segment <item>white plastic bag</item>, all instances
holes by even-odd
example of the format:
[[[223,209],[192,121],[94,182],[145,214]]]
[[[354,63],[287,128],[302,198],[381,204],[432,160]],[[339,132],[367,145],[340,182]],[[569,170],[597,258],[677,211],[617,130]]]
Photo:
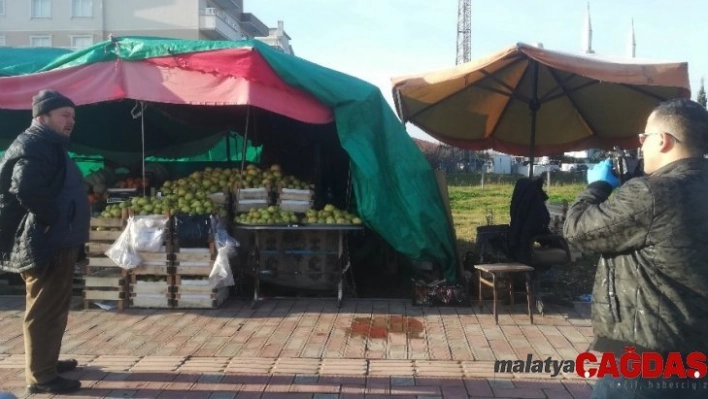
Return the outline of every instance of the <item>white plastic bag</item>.
[[[104,254],[108,257],[120,267],[127,270],[133,269],[139,266],[142,262],[142,260],[133,246],[131,241],[131,223],[133,223],[132,218],[128,220],[128,225],[118,238]]]
[[[133,248],[137,251],[150,252],[160,252],[163,246],[165,233],[168,221],[168,218],[162,215],[150,215],[146,216],[132,217],[133,223],[128,225],[132,228],[130,237]]]
[[[211,285],[214,289],[222,287],[226,287],[235,285],[233,274],[229,262],[229,258],[235,255],[237,247],[241,246],[238,241],[229,235],[225,228],[220,222],[218,218],[212,217],[211,220],[214,239],[217,250],[217,255],[211,272],[209,276],[209,280]]]

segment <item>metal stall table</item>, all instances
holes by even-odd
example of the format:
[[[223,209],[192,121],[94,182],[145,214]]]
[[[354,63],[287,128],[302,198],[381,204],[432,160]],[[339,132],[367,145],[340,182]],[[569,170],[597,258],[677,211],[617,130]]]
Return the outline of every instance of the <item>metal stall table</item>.
[[[254,272],[254,289],[252,306],[256,305],[260,299],[260,284],[265,274],[273,274],[272,267],[279,269],[274,273],[292,276],[291,283],[296,284],[296,278],[312,276],[324,279],[320,283],[328,286],[336,282],[338,306],[341,306],[343,296],[344,274],[351,270],[347,241],[347,234],[354,231],[363,231],[363,226],[353,225],[259,225],[235,224],[234,228],[254,232],[254,245],[249,255],[249,262]],[[306,270],[292,270],[284,264],[302,259],[309,261],[306,265],[302,265]],[[334,270],[326,270],[327,264],[336,264]],[[328,281],[326,277],[336,274],[333,282]],[[282,270],[283,266],[289,270]],[[321,266],[325,270],[318,270]]]

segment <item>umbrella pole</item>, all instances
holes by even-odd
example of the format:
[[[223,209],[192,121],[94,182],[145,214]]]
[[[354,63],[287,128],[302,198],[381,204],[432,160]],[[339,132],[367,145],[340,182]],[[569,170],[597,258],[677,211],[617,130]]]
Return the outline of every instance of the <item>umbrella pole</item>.
[[[528,177],[532,179],[534,170],[535,152],[536,126],[537,124],[537,113],[540,108],[540,102],[538,98],[538,79],[539,65],[537,61],[532,61],[533,73],[532,88],[533,96],[529,104],[529,106],[531,113],[531,130],[529,166]]]

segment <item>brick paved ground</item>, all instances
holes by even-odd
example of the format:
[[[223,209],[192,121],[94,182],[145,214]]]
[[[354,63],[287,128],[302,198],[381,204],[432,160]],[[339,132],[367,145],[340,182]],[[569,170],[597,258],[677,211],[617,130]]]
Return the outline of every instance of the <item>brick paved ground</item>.
[[[573,374],[563,373],[555,377],[524,374],[494,373],[494,359],[512,360],[525,359],[530,354],[536,359],[574,359],[580,351],[585,351],[592,337],[587,305],[578,304],[574,310],[553,310],[544,317],[536,314],[534,325],[530,325],[523,306],[504,307],[497,326],[488,307],[440,308],[413,307],[405,300],[349,300],[338,310],[334,301],[302,299],[266,301],[253,310],[248,302],[231,300],[218,310],[159,310],[131,309],[124,311],[72,310],[62,350],[65,356],[78,359],[82,367],[70,375],[82,380],[85,387],[76,397],[191,398],[380,398],[385,397],[408,398],[581,398],[590,396],[591,385]],[[21,323],[24,306],[23,298],[0,297],[0,387],[22,397],[24,386]]]

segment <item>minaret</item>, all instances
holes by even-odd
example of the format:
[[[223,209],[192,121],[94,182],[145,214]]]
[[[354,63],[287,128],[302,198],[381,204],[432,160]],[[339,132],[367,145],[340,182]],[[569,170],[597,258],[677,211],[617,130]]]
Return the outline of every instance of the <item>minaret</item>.
[[[627,47],[627,56],[630,58],[635,58],[636,52],[636,45],[635,34],[634,30],[633,19],[631,21],[631,26]]]
[[[589,0],[587,4],[587,10],[586,23],[585,29],[583,33],[582,48],[583,52],[587,54],[593,54],[594,52],[592,48],[592,32],[590,11]]]

